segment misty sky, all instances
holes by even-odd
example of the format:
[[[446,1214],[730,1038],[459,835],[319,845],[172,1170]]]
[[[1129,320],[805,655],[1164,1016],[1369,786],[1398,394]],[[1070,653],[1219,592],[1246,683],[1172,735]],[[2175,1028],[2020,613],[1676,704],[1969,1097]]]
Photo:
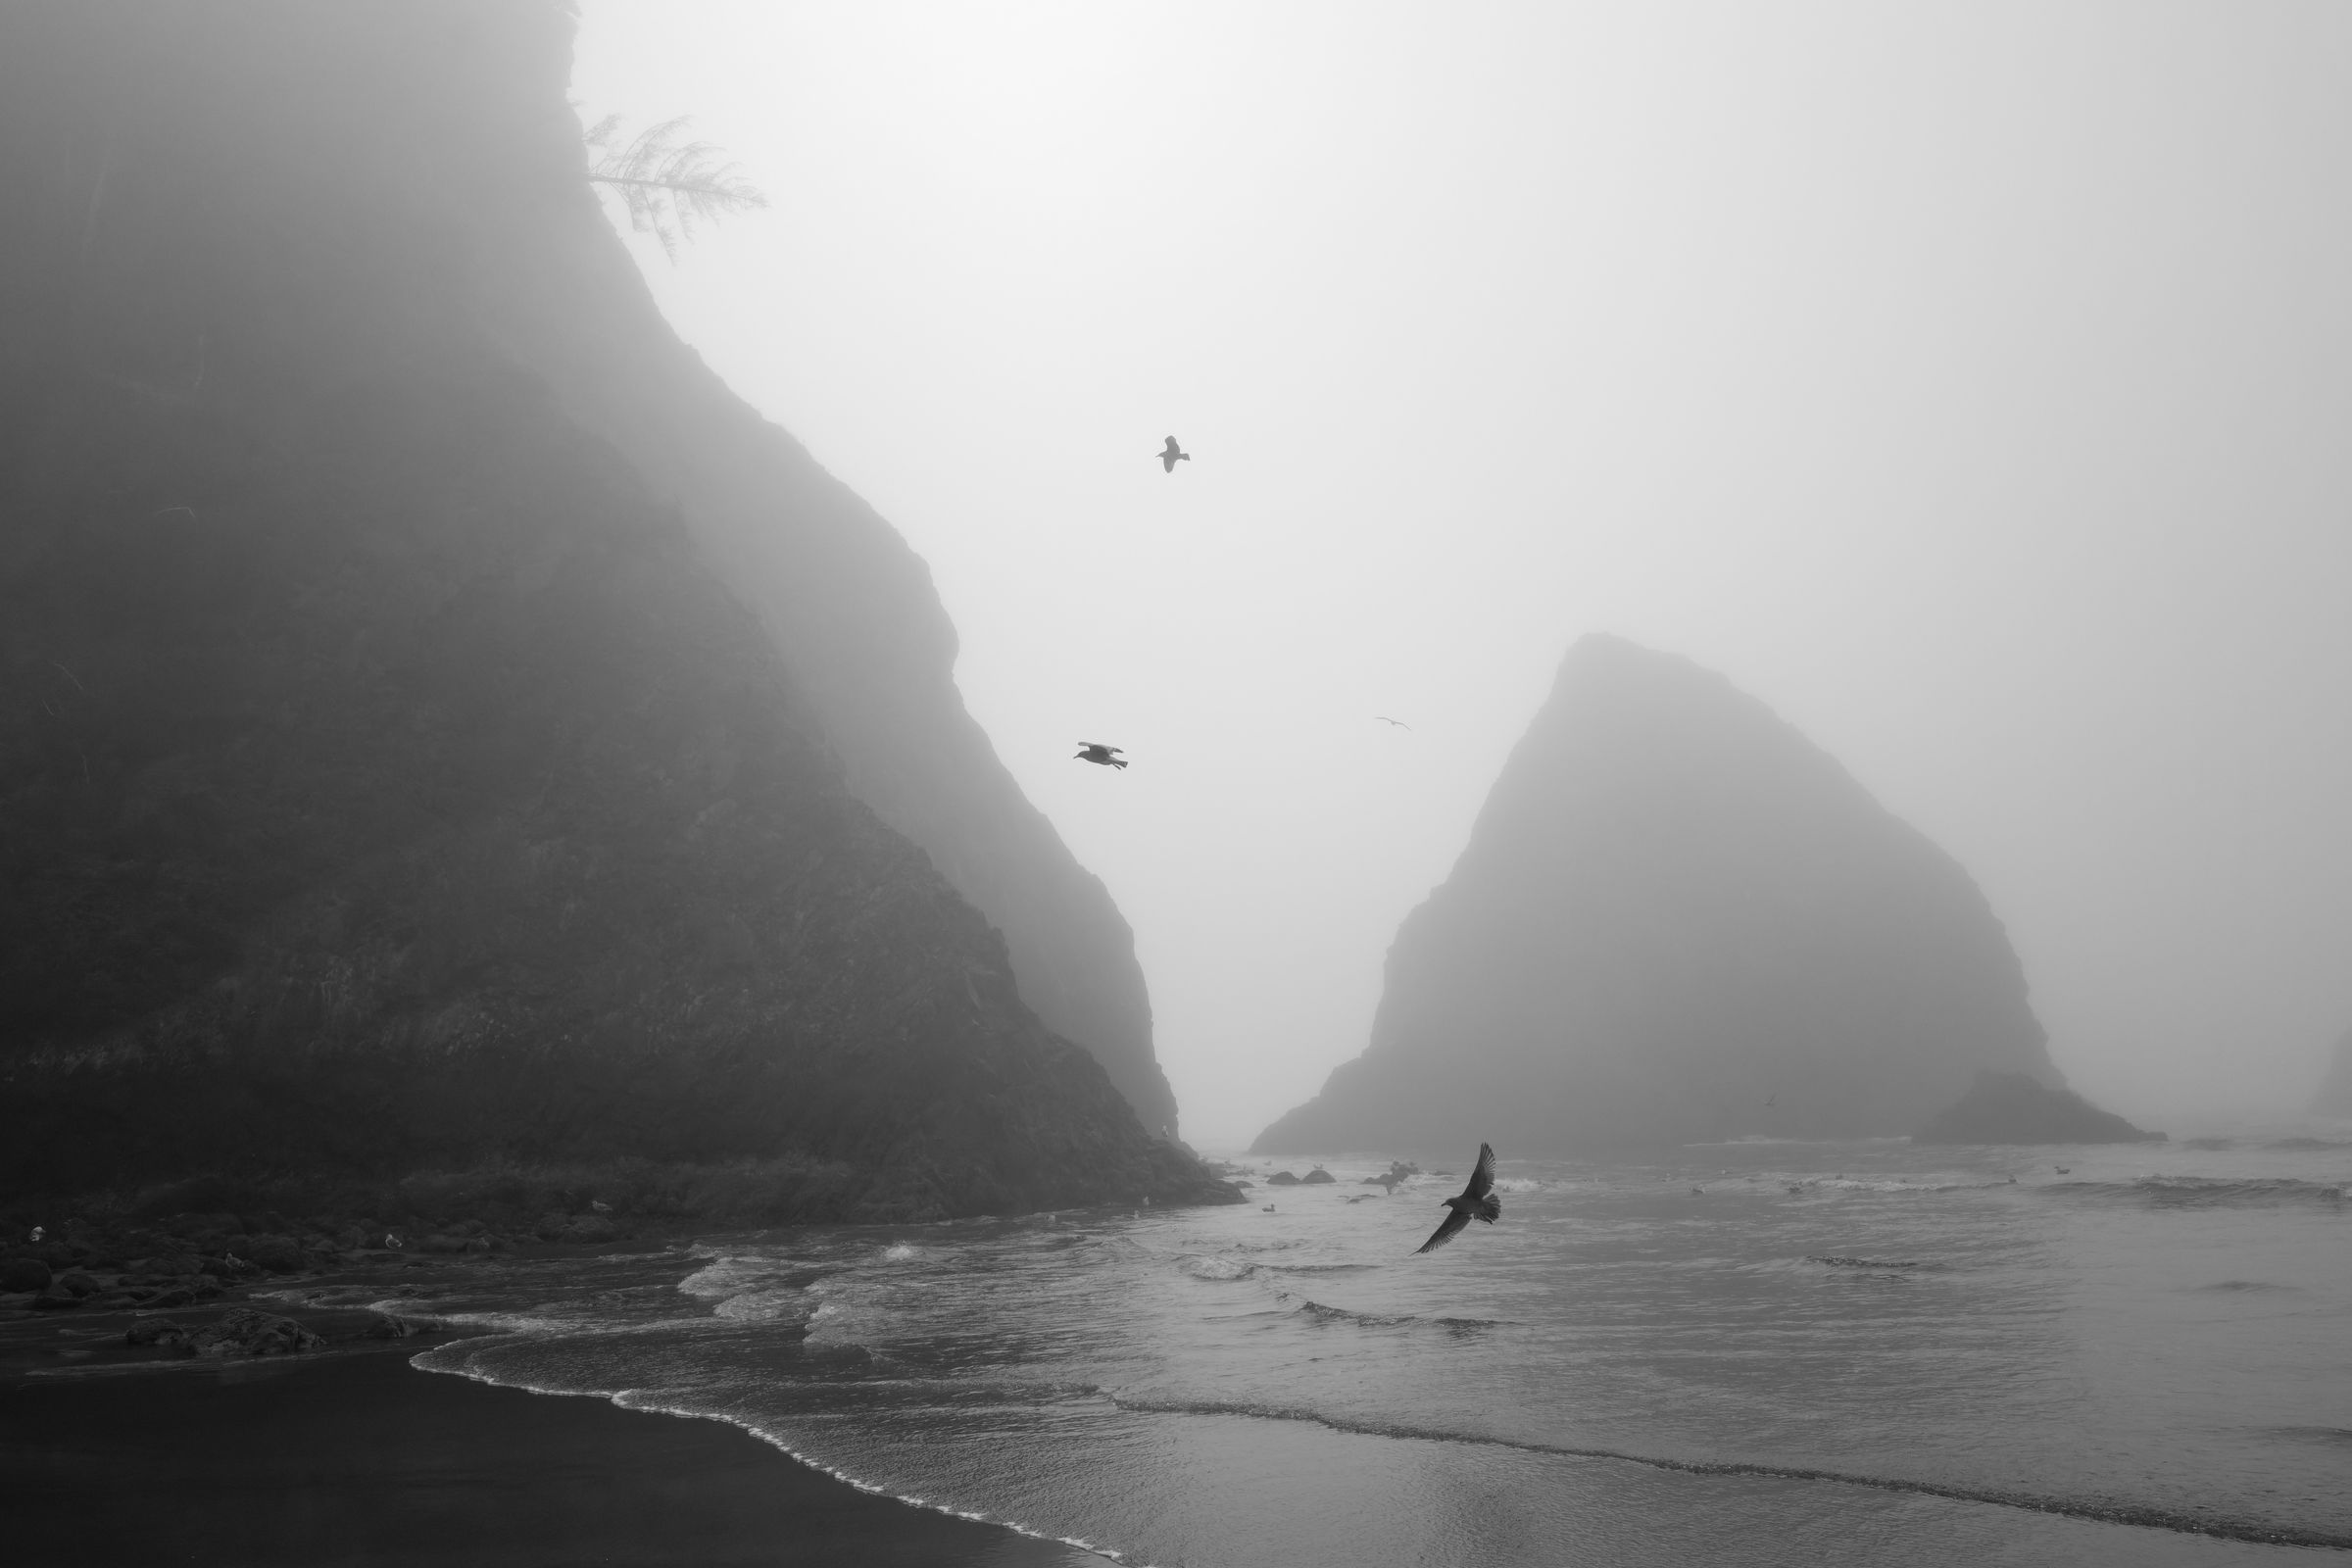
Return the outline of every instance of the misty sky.
[[[2352,1007],[2352,8],[2337,3],[1824,5],[887,5],[585,0],[574,95],[585,118],[690,116],[773,201],[665,260],[649,238],[631,242],[669,318],[730,383],[877,507],[927,560],[962,640],[957,681],[1002,757],[1133,922],[1187,1136],[1208,1147],[1245,1141],[1363,1047],[1396,924],[1450,868],[1486,792],[1577,635],[1603,629],[1692,657],[1774,706],[1972,870],[2011,931],[2060,1067],[2096,1100],[2157,1125],[2300,1106]],[[1126,747],[1125,774],[1072,760],[1080,738]],[[1166,477],[1152,455],[1172,431],[1196,457]]]

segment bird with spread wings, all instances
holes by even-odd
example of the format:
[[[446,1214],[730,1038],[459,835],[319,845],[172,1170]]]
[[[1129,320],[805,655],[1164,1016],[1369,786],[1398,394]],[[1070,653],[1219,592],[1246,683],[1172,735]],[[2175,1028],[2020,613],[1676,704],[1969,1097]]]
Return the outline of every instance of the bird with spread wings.
[[[1074,759],[1122,769],[1130,765],[1118,756],[1122,748],[1092,742],[1081,742],[1081,750],[1074,755]]]
[[[1177,438],[1171,435],[1166,438],[1165,445],[1159,456],[1162,462],[1164,472],[1172,473],[1175,464],[1180,461],[1191,461],[1190,454],[1181,451]]]
[[[1416,1252],[1427,1252],[1445,1245],[1465,1228],[1473,1216],[1491,1225],[1498,1218],[1501,1206],[1498,1199],[1493,1195],[1494,1154],[1491,1145],[1482,1143],[1477,1162],[1463,1192],[1442,1201],[1451,1211]]]

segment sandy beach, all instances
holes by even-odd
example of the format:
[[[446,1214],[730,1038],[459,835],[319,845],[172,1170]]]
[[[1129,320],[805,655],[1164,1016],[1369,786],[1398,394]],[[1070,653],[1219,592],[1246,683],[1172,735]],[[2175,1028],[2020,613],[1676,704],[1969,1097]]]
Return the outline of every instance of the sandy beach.
[[[12,1564],[248,1565],[252,1568],[487,1568],[491,1565],[882,1565],[886,1568],[1042,1568],[1102,1561],[1078,1550],[859,1492],[725,1424],[623,1410],[602,1399],[539,1396],[412,1369],[413,1343],[263,1360],[14,1371],[0,1386],[0,1534]]]

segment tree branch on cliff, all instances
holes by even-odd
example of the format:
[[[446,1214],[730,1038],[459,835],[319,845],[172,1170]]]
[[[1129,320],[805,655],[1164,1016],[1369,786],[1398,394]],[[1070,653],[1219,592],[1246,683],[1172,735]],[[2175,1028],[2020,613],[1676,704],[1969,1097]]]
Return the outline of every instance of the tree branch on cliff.
[[[604,155],[590,168],[589,180],[612,187],[620,197],[635,231],[653,233],[673,264],[679,241],[692,239],[695,220],[714,222],[723,216],[768,206],[765,195],[738,174],[736,165],[714,163],[718,150],[702,141],[674,144],[673,137],[691,122],[686,116],[653,124],[625,143],[620,142],[620,115],[605,117],[585,134],[587,145]]]

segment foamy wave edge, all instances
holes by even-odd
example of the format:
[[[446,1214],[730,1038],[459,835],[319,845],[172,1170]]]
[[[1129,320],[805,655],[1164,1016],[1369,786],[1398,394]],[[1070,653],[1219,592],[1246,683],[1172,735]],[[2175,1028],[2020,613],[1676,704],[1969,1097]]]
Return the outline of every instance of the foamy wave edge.
[[[438,1345],[410,1357],[411,1368],[430,1374],[453,1375],[493,1387],[509,1388],[543,1396],[603,1398],[619,1408],[688,1419],[710,1420],[742,1430],[794,1461],[861,1492],[924,1510],[1005,1529],[1027,1538],[1066,1545],[1123,1565],[1130,1561],[1120,1550],[1077,1538],[1062,1536],[1013,1520],[958,1508],[902,1493],[866,1481],[798,1449],[782,1438],[737,1416],[656,1402],[645,1391],[626,1389],[605,1393],[539,1387],[526,1382],[505,1380],[466,1365],[426,1365],[426,1358],[451,1347]],[[483,1348],[485,1339],[463,1342],[472,1348]],[[1130,1568],[1153,1568],[1151,1564],[1138,1562]]]

